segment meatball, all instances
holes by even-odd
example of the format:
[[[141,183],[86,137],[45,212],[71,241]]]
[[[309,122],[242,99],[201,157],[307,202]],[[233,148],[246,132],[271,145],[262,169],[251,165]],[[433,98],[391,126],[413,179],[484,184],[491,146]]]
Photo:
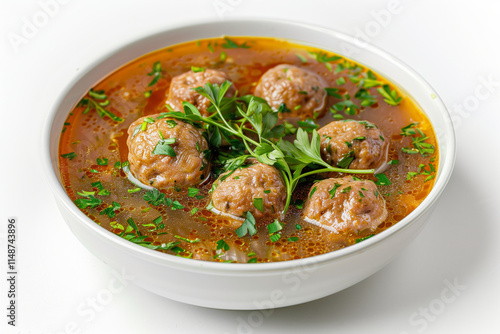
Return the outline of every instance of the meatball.
[[[378,173],[387,166],[388,142],[384,137],[383,133],[373,124],[366,121],[358,121],[351,120],[347,121],[334,121],[326,125],[318,130],[321,140],[321,155],[324,160],[331,165],[354,169],[376,169]]]
[[[286,113],[282,117],[287,117],[314,118],[316,112],[317,116],[323,115],[325,109],[326,93],[324,89],[326,85],[324,79],[317,74],[293,65],[281,64],[267,71],[261,78],[255,90],[254,95],[264,98],[273,109],[278,110],[283,103],[286,107]]]
[[[358,233],[367,229],[373,231],[386,219],[388,214],[383,196],[378,191],[377,187],[374,182],[367,180],[354,180],[352,177],[348,176],[343,178],[331,178],[315,183],[310,190],[308,199],[305,204],[303,214],[306,221],[316,224],[337,234],[342,233]]]
[[[163,118],[158,114],[147,117],[143,117],[132,123],[128,129],[127,145],[129,150],[128,157],[132,174],[142,183],[158,188],[170,188],[176,186],[182,188],[198,184],[204,180],[209,174],[210,169],[207,158],[204,153],[208,148],[208,143],[202,135],[202,131],[190,124],[169,118]]]
[[[193,88],[204,86],[207,82],[220,85],[226,81],[231,81],[227,74],[219,70],[205,69],[204,71],[198,72],[189,71],[173,78],[171,82],[166,103],[170,105],[174,110],[183,111],[182,101],[186,101],[197,107],[201,114],[205,116],[210,113],[206,111],[210,105],[210,101],[205,97],[196,92]],[[233,84],[231,85],[228,90],[225,96],[228,97],[234,97],[236,90]]]
[[[246,167],[237,168],[234,172],[227,172],[223,174],[214,183],[214,189],[212,193],[212,204],[214,208],[222,213],[243,217],[246,212],[250,212],[257,220],[270,220],[281,217],[286,201],[286,186],[279,171],[274,167],[258,162]],[[262,200],[262,208],[258,203]]]

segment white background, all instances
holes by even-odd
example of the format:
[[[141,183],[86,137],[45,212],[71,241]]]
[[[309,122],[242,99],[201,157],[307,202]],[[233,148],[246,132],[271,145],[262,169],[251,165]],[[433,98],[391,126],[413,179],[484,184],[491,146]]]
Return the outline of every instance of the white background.
[[[0,328],[6,328],[6,223],[8,215],[18,217],[18,260],[19,266],[18,303],[18,326],[8,333],[331,333],[500,333],[500,295],[500,203],[498,173],[499,160],[500,87],[500,1],[425,0],[400,1],[396,11],[387,16],[390,0],[284,1],[256,0],[152,1],[53,0],[31,1],[1,1],[0,5],[0,143],[1,147],[0,234]],[[280,18],[328,27],[362,38],[396,56],[423,76],[441,96],[454,119],[458,143],[456,168],[430,222],[418,238],[384,269],[362,282],[335,295],[307,304],[264,312],[212,310],[183,304],[162,298],[129,284],[93,313],[80,314],[77,309],[91,310],[90,303],[114,280],[111,270],[88,252],[73,236],[61,218],[39,167],[40,127],[55,98],[63,88],[86,64],[123,43],[147,33],[198,20],[223,20],[243,18]],[[454,293],[447,289],[450,284],[458,285]],[[36,30],[26,29],[28,24],[37,24]]]

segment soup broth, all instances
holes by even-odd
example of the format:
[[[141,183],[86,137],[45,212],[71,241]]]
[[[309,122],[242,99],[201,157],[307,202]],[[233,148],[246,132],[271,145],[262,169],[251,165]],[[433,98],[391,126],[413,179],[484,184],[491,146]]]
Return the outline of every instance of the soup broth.
[[[438,162],[438,150],[434,132],[429,120],[409,96],[378,74],[350,60],[327,51],[278,39],[254,37],[227,37],[188,42],[147,54],[118,69],[96,84],[69,113],[60,137],[59,164],[63,184],[68,195],[90,219],[109,231],[139,245],[170,254],[200,260],[243,263],[283,261],[313,256],[337,250],[362,241],[396,224],[413,211],[425,198],[432,188]],[[211,173],[203,184],[186,187],[176,187],[155,191],[144,189],[131,182],[127,176],[129,153],[127,143],[129,126],[140,117],[152,116],[171,111],[166,104],[172,79],[186,72],[216,69],[227,74],[237,91],[237,96],[253,95],[261,77],[269,70],[280,64],[292,65],[319,76],[325,82],[327,94],[324,111],[306,118],[286,117],[286,113],[280,114],[280,123],[287,122],[292,127],[306,129],[310,134],[333,121],[360,120],[375,124],[389,143],[387,161],[378,173],[354,174],[356,178],[376,182],[378,189],[377,195],[384,198],[388,216],[375,229],[337,233],[304,220],[304,204],[310,196],[316,180],[332,177],[344,177],[345,173],[320,173],[302,179],[293,192],[288,209],[274,229],[268,227],[274,220],[256,223],[256,233],[239,236],[236,230],[243,224],[243,220],[229,215],[221,215],[209,210],[217,166],[211,161]],[[296,135],[289,133],[283,140],[293,141]],[[225,148],[214,149],[211,145],[212,157]]]

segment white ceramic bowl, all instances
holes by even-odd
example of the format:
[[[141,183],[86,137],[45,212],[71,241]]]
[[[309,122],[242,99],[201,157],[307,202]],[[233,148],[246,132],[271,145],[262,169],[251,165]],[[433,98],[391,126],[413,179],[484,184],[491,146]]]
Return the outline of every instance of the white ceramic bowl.
[[[83,70],[62,93],[51,110],[43,131],[43,165],[61,212],[71,230],[84,246],[100,259],[120,272],[124,271],[133,282],[147,290],[174,300],[196,305],[226,309],[259,309],[280,307],[302,303],[324,297],[346,288],[368,277],[383,267],[414,239],[428,220],[431,212],[451,175],[455,156],[455,139],[452,124],[445,107],[432,88],[415,72],[390,55],[351,37],[334,31],[297,23],[258,20],[260,21],[221,21],[196,24],[167,30],[136,40],[109,54],[105,55]],[[430,119],[437,133],[440,159],[434,188],[418,208],[400,222],[381,233],[361,243],[330,253],[304,259],[274,263],[252,264],[239,264],[217,263],[187,259],[150,250],[132,243],[100,227],[83,214],[69,198],[62,187],[58,170],[58,146],[60,133],[67,115],[80,97],[107,74],[137,57],[160,48],[187,41],[218,36],[222,35],[243,36],[267,36],[287,39],[303,44],[316,46],[346,56],[374,70],[397,85],[418,103]]]

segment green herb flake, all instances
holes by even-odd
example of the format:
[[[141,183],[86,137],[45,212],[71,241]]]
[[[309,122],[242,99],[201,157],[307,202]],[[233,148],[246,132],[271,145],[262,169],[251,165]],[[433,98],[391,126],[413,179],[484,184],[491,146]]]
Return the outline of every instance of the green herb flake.
[[[216,250],[220,250],[227,251],[231,248],[230,247],[225,241],[226,240],[221,239],[216,242]]]
[[[347,193],[351,191],[352,187],[353,186],[348,186],[341,190],[342,193]]]
[[[133,193],[140,192],[141,190],[141,188],[137,187],[138,188],[128,189],[127,188],[128,193]]]
[[[269,235],[270,241],[274,243],[280,239],[281,238],[281,234],[279,233],[275,233],[277,234],[273,234]]]
[[[382,95],[382,96],[387,104],[394,106],[398,105],[401,101],[403,97],[398,96],[396,90],[391,90],[390,86],[386,84],[376,90]]]
[[[170,128],[174,128],[177,124],[178,123],[173,120],[169,120],[171,119],[165,121]]]
[[[283,223],[279,222],[276,218],[273,222],[267,225],[268,233],[271,234],[281,231],[283,228]]]
[[[298,53],[296,53],[297,58],[299,58],[299,60],[303,63],[307,63],[307,61],[306,57],[305,57],[302,55]]]
[[[200,242],[200,239],[198,238],[194,239],[190,239],[182,237],[178,235],[174,235],[174,237],[183,241],[190,243],[196,243]]]
[[[355,242],[356,243],[358,243],[362,241],[366,240],[374,236],[376,234],[372,234],[370,235],[369,235],[365,237],[356,239]]]
[[[167,139],[160,139],[155,147],[152,152],[153,155],[165,155],[173,157],[176,157],[176,153],[175,150],[169,145],[175,143],[176,139],[174,138],[169,138]]]
[[[304,129],[306,132],[311,133],[316,129],[320,127],[319,126],[313,119],[309,118],[308,118],[304,121],[298,121],[297,124],[300,128]]]
[[[338,86],[343,85],[347,82],[346,81],[344,77],[341,77],[337,79],[336,82],[336,83]]]
[[[395,165],[399,164],[399,160],[395,159],[391,160],[387,163],[390,165]]]
[[[290,237],[286,239],[290,242],[295,242],[299,241],[299,238],[297,237]]]
[[[64,158],[71,160],[77,157],[76,153],[75,152],[71,152],[69,153],[61,154],[61,157]]]
[[[172,202],[172,210],[181,210],[185,208],[185,206],[181,204],[181,203],[176,200]]]
[[[382,173],[381,173],[373,175],[375,176],[377,180],[375,183],[377,185],[391,185],[392,183],[386,175]]]
[[[325,88],[324,89],[329,97],[330,96],[340,99],[343,99],[342,95],[338,94],[339,90],[338,88],[327,88],[329,87]]]
[[[106,208],[100,212],[100,215],[106,215],[110,218],[114,218],[116,214],[116,211],[120,209],[121,207],[122,206],[118,203],[114,201],[113,200],[112,205],[110,205]]]
[[[188,196],[190,197],[194,197],[199,193],[199,189],[198,188],[194,188],[190,187],[188,189]]]
[[[335,196],[337,188],[338,188],[342,185],[338,183],[335,183],[333,188],[328,191],[331,196],[330,198],[333,199]]]
[[[158,82],[162,75],[162,68],[161,63],[162,62],[158,61],[153,64],[153,66],[152,71],[146,75],[151,76],[153,76],[153,78],[149,84],[148,83],[148,87],[155,85]]]
[[[107,166],[108,164],[108,159],[106,158],[97,158],[97,165],[103,166]]]
[[[227,57],[227,56],[226,52],[222,51],[220,54],[219,58],[222,63],[224,63],[226,61]]]
[[[419,174],[416,172],[408,172],[406,178],[406,180],[410,180]]]
[[[337,166],[341,168],[345,168],[345,169],[349,168],[350,164],[351,164],[355,157],[353,149],[346,154],[337,162]]]
[[[245,42],[239,45],[234,41],[226,37],[224,37],[226,43],[222,44],[221,46],[224,48],[228,49],[235,48],[242,48],[247,49],[251,47],[245,43],[247,42]]]
[[[128,217],[127,222],[131,228],[132,227],[134,229],[137,235],[141,236],[141,234],[133,218],[129,218]]]
[[[240,238],[248,234],[251,236],[255,235],[257,232],[257,230],[255,226],[256,222],[255,219],[252,214],[248,211],[246,217],[246,218],[242,224],[239,228],[235,230],[236,233]]]
[[[315,186],[315,188],[314,186],[310,192],[309,197],[309,199],[312,198],[313,194],[316,192],[317,188],[317,186]]]
[[[264,210],[263,198],[254,198],[253,201],[253,206],[258,210],[261,212],[265,211]]]
[[[191,66],[191,69],[194,73],[203,72],[206,70],[204,69],[206,68],[202,67]]]

